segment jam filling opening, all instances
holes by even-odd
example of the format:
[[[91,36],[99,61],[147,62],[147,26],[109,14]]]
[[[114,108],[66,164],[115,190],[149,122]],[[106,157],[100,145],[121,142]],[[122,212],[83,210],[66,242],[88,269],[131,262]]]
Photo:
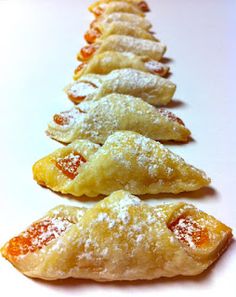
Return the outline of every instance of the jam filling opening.
[[[150,9],[146,1],[142,1],[138,3],[138,7],[144,12],[149,12],[150,10]]]
[[[91,56],[95,53],[98,48],[98,47],[92,44],[88,45],[87,45],[82,48],[80,52],[80,54],[83,60],[87,60],[91,58]]]
[[[43,248],[43,247],[47,245],[54,239],[58,237],[67,230],[67,228],[72,224],[68,220],[61,218],[46,218],[42,220],[33,224],[25,231],[20,235],[13,238],[9,241],[6,250],[7,254],[14,256],[26,255],[28,253],[32,253]]]
[[[184,126],[185,126],[184,122],[174,114],[171,112],[165,109],[161,108],[158,109],[158,110],[160,113],[161,114],[165,116],[172,121],[176,122],[181,125]]]
[[[200,248],[208,244],[209,242],[209,234],[207,228],[202,227],[202,226],[190,216],[185,216],[183,215],[179,217],[174,221],[172,223],[168,224],[168,228],[173,232],[175,236],[178,240],[186,245],[191,248]]]
[[[97,38],[99,38],[101,36],[101,32],[98,28],[94,28],[89,30],[85,33],[84,37],[86,41],[90,44],[95,43]]]
[[[71,153],[63,158],[58,158],[55,163],[57,168],[65,175],[69,178],[73,180],[78,174],[78,169],[80,165],[86,162],[86,160],[82,155],[77,152],[71,152]]]

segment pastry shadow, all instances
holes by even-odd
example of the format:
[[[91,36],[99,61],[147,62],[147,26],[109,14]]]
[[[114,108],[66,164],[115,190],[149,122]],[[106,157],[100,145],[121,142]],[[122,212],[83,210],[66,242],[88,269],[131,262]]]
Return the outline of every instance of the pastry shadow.
[[[178,276],[167,278],[169,277],[162,277],[158,279],[150,280],[125,281],[100,282],[92,280],[84,279],[76,279],[70,278],[66,279],[49,281],[38,279],[32,279],[36,282],[50,287],[59,288],[63,288],[69,291],[77,290],[79,288],[81,289],[86,287],[91,289],[92,287],[96,288],[101,287],[99,288],[117,289],[121,290],[126,289],[137,288],[152,289],[152,286],[163,286],[169,287],[170,284],[177,284],[181,285],[190,284],[203,284],[211,282],[211,278],[215,270],[220,268],[215,267],[220,266],[220,262],[223,262],[226,255],[228,249],[232,249],[236,244],[236,240],[233,238],[230,244],[225,251],[223,255],[209,267],[205,271],[198,275],[192,276]]]
[[[173,63],[174,61],[174,59],[169,57],[162,57],[160,61],[161,63],[165,64],[169,63]]]
[[[169,102],[171,103],[169,103],[164,107],[169,108],[176,108],[183,107],[187,105],[186,103],[178,99],[174,99]]]
[[[159,141],[164,145],[175,145],[179,146],[186,145],[190,143],[195,143],[196,141],[193,137],[189,136],[188,140],[185,142],[168,140],[164,141]]]

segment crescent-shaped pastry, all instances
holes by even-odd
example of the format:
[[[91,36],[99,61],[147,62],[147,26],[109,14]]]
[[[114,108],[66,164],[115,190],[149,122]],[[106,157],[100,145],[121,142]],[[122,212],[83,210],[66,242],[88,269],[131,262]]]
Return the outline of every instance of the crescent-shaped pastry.
[[[146,56],[153,60],[159,61],[163,56],[166,50],[166,46],[160,42],[145,39],[137,38],[131,36],[121,35],[110,35],[106,39],[96,43],[84,46],[77,55],[77,59],[81,61],[88,61],[95,53],[98,54],[103,53],[108,51],[125,52],[130,52],[138,56]]]
[[[89,11],[93,13],[95,16],[99,16],[107,12],[107,7],[109,7],[115,5],[115,10],[114,8],[111,10],[109,11],[116,12],[126,12],[133,13],[131,8],[124,8],[125,6],[124,4],[133,6],[137,9],[140,10],[136,13],[136,10],[134,10],[134,12],[135,14],[140,14],[140,12],[149,12],[150,10],[148,5],[145,1],[135,0],[136,1],[132,0],[103,0],[101,1],[97,1],[91,5],[89,7]],[[120,7],[116,5],[119,3],[120,3]]]
[[[88,209],[66,206],[59,206],[51,210],[42,218],[34,223],[26,230],[19,235],[13,238],[1,249],[2,255],[24,274],[30,277],[48,280],[63,279],[70,277],[77,278],[92,279],[98,281],[136,280],[140,279],[145,280],[155,279],[161,277],[171,277],[179,275],[191,276],[199,274],[209,267],[220,256],[230,243],[232,236],[232,230],[228,227],[213,217],[199,210],[192,205],[184,203],[175,203],[156,206],[150,206],[142,202],[136,197],[124,191],[118,191]]]
[[[91,28],[85,33],[84,37],[85,39],[89,44],[97,42],[105,39],[112,35],[124,35],[131,36],[137,38],[145,39],[154,41],[158,41],[158,39],[150,32],[138,27],[133,25],[132,23],[120,21],[116,21],[105,25],[102,23],[98,24],[96,28]]]
[[[125,130],[133,131],[155,140],[164,140],[187,141],[191,132],[184,126],[182,121],[173,114],[163,109],[158,109],[150,105],[138,98],[125,95],[116,94],[112,94],[95,101],[87,101],[78,105],[69,111],[54,115],[53,120],[48,126],[47,133],[50,137],[64,143],[70,143],[78,139],[87,139],[93,142],[103,144],[108,137],[116,131]]]
[[[149,12],[150,10],[150,9],[146,1],[134,0],[100,0],[95,2],[89,6],[89,11],[93,13],[94,13],[94,10],[97,10],[98,15],[100,9],[100,14],[104,13],[103,12],[103,8],[106,7],[107,4],[110,4],[116,2],[116,3],[119,2],[128,3],[134,5],[139,8],[142,12]]]
[[[204,172],[188,164],[181,158],[170,151],[161,144],[134,132],[126,131],[120,131],[109,136],[102,147],[95,146],[92,142],[84,140],[78,140],[67,146],[59,149],[35,163],[33,167],[33,172],[34,178],[38,183],[55,191],[67,194],[71,194],[78,197],[83,195],[94,197],[100,194],[109,194],[117,190],[127,190],[134,194],[155,194],[164,192],[173,193],[177,193],[196,190],[209,184],[210,180]]]
[[[130,23],[134,26],[140,27],[141,28],[145,30],[149,30],[152,26],[150,22],[145,18],[141,16],[135,14],[129,13],[122,13],[116,12],[118,13],[114,13],[107,15],[102,15],[94,20],[91,24],[90,26],[91,28],[95,28],[99,25],[97,24],[103,23],[104,25],[117,21],[129,22]]]
[[[138,70],[149,73],[156,74],[160,76],[164,76],[169,72],[169,67],[159,62],[153,60],[148,57],[143,57],[135,55],[131,53],[124,53],[112,51],[108,51],[103,53],[94,55],[87,63],[81,63],[76,69],[74,73],[74,80],[78,80],[82,76],[88,74],[107,74],[114,70],[118,69],[129,68]]]
[[[122,69],[118,70],[114,70],[107,75],[102,75],[92,74],[84,75],[77,81],[65,88],[65,90],[70,100],[71,100],[76,104],[84,100],[97,100],[111,93],[119,93],[139,97],[150,104],[157,105],[166,105],[171,101],[176,89],[176,85],[169,80],[161,77],[160,76],[147,73],[133,69]]]
[[[140,16],[144,16],[144,15],[140,7],[134,3],[130,2],[118,1],[112,1],[114,2],[106,3],[99,3],[97,2],[93,4],[89,7],[90,12],[91,12],[96,16],[94,17],[98,17],[102,15],[108,15],[110,14],[119,12],[120,13],[128,13],[135,14]]]

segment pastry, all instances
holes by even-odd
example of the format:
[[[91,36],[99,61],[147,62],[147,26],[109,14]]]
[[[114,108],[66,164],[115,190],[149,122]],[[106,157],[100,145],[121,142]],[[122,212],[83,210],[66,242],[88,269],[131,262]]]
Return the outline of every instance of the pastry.
[[[166,50],[166,46],[162,43],[150,40],[132,37],[133,36],[119,35],[110,35],[104,40],[88,45],[84,46],[77,55],[77,59],[81,61],[88,61],[95,53],[100,54],[108,51],[125,52],[130,52],[138,56],[146,56],[153,60],[159,61],[163,56]]]
[[[91,24],[90,26],[91,28],[95,28],[99,25],[97,24],[103,23],[104,25],[117,21],[122,21],[131,23],[134,27],[135,26],[139,27],[145,30],[149,30],[152,26],[150,22],[145,18],[141,16],[135,14],[129,13],[122,13],[116,12],[118,13],[114,13],[107,15],[102,15],[94,20]]]
[[[161,77],[160,76],[147,73],[133,69],[118,69],[120,70],[115,70],[106,75],[90,74],[84,75],[77,81],[65,88],[65,90],[68,96],[74,103],[78,103],[84,100],[97,100],[111,93],[119,93],[139,97],[150,104],[157,105],[166,105],[171,101],[176,89],[176,85],[169,80]]]
[[[106,195],[121,189],[129,191],[134,194],[155,194],[163,192],[173,193],[177,193],[196,190],[210,183],[210,179],[206,176],[204,172],[188,164],[181,158],[170,151],[161,144],[134,132],[126,131],[115,132],[115,133],[108,137],[103,146],[100,147],[87,140],[78,140],[67,146],[59,149],[35,163],[33,167],[33,172],[34,178],[38,183],[55,191],[67,194],[71,194],[78,197],[83,195],[94,197],[100,194]]]
[[[154,41],[158,41],[158,39],[154,37],[154,34],[148,31],[143,29],[136,26],[131,23],[122,21],[114,21],[114,22],[106,24],[101,23],[96,26],[95,28],[91,28],[85,33],[84,37],[85,39],[89,44],[104,40],[105,39],[112,35],[124,35],[131,36],[137,38],[145,39]]]
[[[104,1],[97,1],[91,5],[89,7],[89,11],[93,13],[95,16],[99,16],[105,13],[107,9],[107,7],[114,6],[114,4],[116,9],[114,11],[114,7],[112,10],[114,12],[131,12],[132,14],[132,9],[127,8],[123,8],[126,6],[123,4],[127,4],[139,9],[139,11],[144,12],[149,12],[150,10],[148,6],[147,2],[138,0],[139,1],[125,0],[108,0]],[[119,4],[117,7],[117,3],[120,3],[120,7],[122,8],[119,8]]]
[[[90,279],[98,281],[136,280],[140,279],[147,280],[163,277],[171,277],[179,275],[191,276],[199,274],[209,267],[223,252],[230,243],[232,236],[232,230],[228,227],[213,217],[199,210],[192,205],[184,203],[175,203],[156,206],[150,206],[142,202],[136,197],[124,191],[118,191],[88,209],[68,206],[59,206],[51,210],[42,218],[34,223],[25,231],[10,240],[1,250],[3,256],[13,264],[16,268],[29,277],[39,278],[47,280],[64,279],[68,277]]]
[[[69,111],[54,115],[52,122],[49,123],[47,133],[50,137],[64,143],[70,143],[77,139],[87,139],[93,142],[103,144],[108,136],[119,130],[127,130],[137,132],[147,137],[157,140],[164,140],[187,141],[190,134],[190,132],[184,125],[182,121],[173,114],[163,109],[158,109],[138,98],[125,95],[116,94],[112,94],[95,101],[86,101],[80,104]]]
[[[93,4],[89,7],[89,10],[96,16],[94,17],[98,17],[102,15],[105,16],[114,13],[128,13],[135,14],[140,16],[144,16],[143,12],[142,11],[139,7],[139,6],[134,3],[130,2],[130,3],[122,1],[113,1],[109,3],[99,3],[97,2]]]
[[[161,76],[165,76],[169,71],[169,67],[157,61],[152,60],[148,57],[143,57],[135,55],[131,53],[124,53],[112,51],[108,51],[103,53],[94,55],[87,63],[82,63],[76,68],[74,76],[74,80],[79,79],[82,75],[89,74],[107,74],[116,69],[130,68],[153,74],[157,74]]]

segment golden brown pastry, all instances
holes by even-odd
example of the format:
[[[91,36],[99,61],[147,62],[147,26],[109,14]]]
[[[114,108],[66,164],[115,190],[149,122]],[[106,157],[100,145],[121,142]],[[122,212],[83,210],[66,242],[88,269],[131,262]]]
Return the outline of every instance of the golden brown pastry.
[[[65,90],[67,95],[74,103],[78,103],[84,100],[97,100],[112,93],[117,93],[139,97],[150,104],[157,105],[165,105],[169,103],[173,97],[177,86],[169,80],[161,77],[160,76],[147,73],[133,69],[119,69],[111,72],[107,75],[103,75],[93,74],[83,75],[80,79],[66,87]]]
[[[96,101],[86,101],[82,103],[70,110],[54,115],[53,120],[48,124],[47,134],[58,141],[65,143],[70,143],[78,139],[87,139],[93,142],[103,144],[108,137],[116,131],[125,130],[133,131],[155,140],[164,140],[187,141],[191,132],[185,127],[183,122],[173,114],[163,109],[158,109],[148,104],[139,98],[125,95],[115,94],[111,94]]]
[[[91,5],[90,4],[89,11],[92,12],[95,16],[99,16],[105,13],[107,13],[107,7],[111,7],[114,9],[110,9],[110,11],[115,12],[128,12],[132,13],[132,8],[126,8],[126,4],[134,7],[140,11],[136,14],[139,14],[141,10],[141,12],[149,12],[150,10],[146,1],[142,1],[138,0],[139,1],[125,0],[105,0],[101,1],[97,1]],[[137,11],[135,10],[134,10],[134,14]],[[113,7],[115,6],[115,10]]]
[[[105,25],[114,22],[118,21],[127,22],[131,23],[133,26],[136,26],[145,30],[150,30],[150,29],[152,26],[150,22],[145,18],[141,16],[135,14],[129,13],[122,13],[116,12],[118,13],[114,13],[107,15],[102,15],[94,20],[91,24],[90,26],[91,28],[95,28],[101,23]]]
[[[169,67],[157,61],[152,60],[148,57],[143,57],[135,55],[131,53],[124,53],[112,51],[108,51],[103,53],[94,55],[87,63],[82,63],[76,68],[74,76],[74,80],[78,80],[81,77],[87,74],[107,74],[114,70],[118,69],[129,68],[138,70],[149,73],[156,74],[160,76],[164,76],[169,72]]]
[[[134,132],[126,131],[116,132],[108,137],[103,146],[100,147],[87,140],[78,140],[67,146],[59,149],[35,163],[33,167],[34,178],[38,183],[55,191],[67,194],[71,194],[78,197],[84,195],[91,197],[97,196],[101,194],[107,195],[117,190],[126,190],[138,195],[145,194],[155,194],[164,192],[173,193],[178,193],[186,191],[194,191],[209,184],[210,180],[204,172],[188,164],[181,158],[170,151],[161,144]]]
[[[160,42],[145,39],[137,38],[131,36],[123,35],[110,35],[105,39],[96,43],[84,46],[77,55],[77,59],[81,61],[87,61],[96,54],[100,54],[108,51],[125,52],[129,52],[134,54],[138,56],[146,56],[153,60],[158,61],[162,58],[166,50],[166,46]]]
[[[144,15],[141,8],[136,4],[131,2],[119,1],[113,1],[109,3],[102,3],[96,2],[89,7],[89,9],[95,16],[96,17],[108,15],[114,13],[128,13],[135,14],[140,16],[144,16]]]
[[[105,39],[112,35],[124,35],[131,36],[137,38],[145,39],[154,41],[158,41],[157,37],[156,39],[154,35],[154,34],[148,31],[143,29],[136,26],[131,23],[122,21],[114,21],[114,22],[106,24],[101,23],[97,25],[97,27],[89,29],[84,36],[85,39],[89,44],[104,40]]]
[[[136,280],[140,279],[147,280],[163,277],[171,277],[179,275],[191,276],[199,274],[209,267],[223,252],[230,243],[232,236],[232,230],[228,227],[213,217],[199,210],[192,205],[184,203],[175,203],[156,206],[150,206],[142,202],[136,197],[124,191],[117,191],[89,209],[67,206],[59,206],[51,210],[42,218],[34,223],[25,231],[10,240],[2,249],[2,255],[24,274],[30,277],[39,278],[47,280],[64,279],[69,277],[91,279],[98,281]]]

